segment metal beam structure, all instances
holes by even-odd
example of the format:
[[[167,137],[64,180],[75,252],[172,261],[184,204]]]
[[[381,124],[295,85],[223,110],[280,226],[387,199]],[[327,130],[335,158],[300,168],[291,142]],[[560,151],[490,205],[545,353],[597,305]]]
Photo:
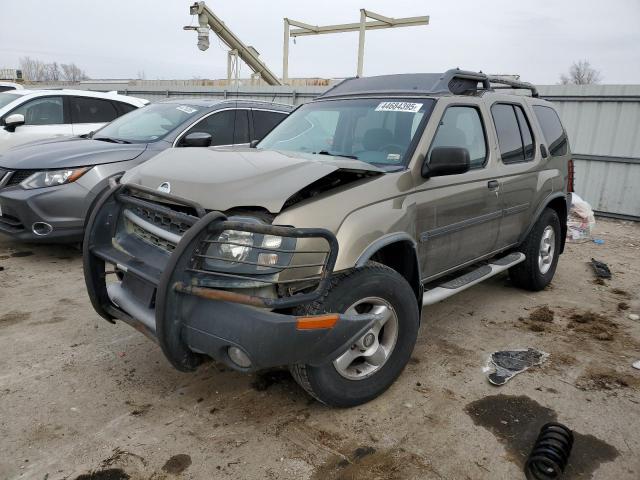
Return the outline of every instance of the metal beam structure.
[[[259,58],[258,52],[252,47],[245,45],[225,24],[221,19],[214,14],[204,1],[197,1],[190,8],[190,14],[198,16],[199,27],[189,26],[184,27],[185,30],[195,30],[198,34],[198,48],[203,51],[209,49],[209,33],[211,29],[229,48],[234,53],[230,53],[230,55],[236,55],[248,65],[254,73],[259,74],[262,79],[269,85],[283,85],[279,79]],[[228,59],[228,77],[231,76],[230,71],[231,56]]]
[[[360,9],[360,22],[322,26],[316,26],[287,18],[284,18],[283,72],[283,76],[282,83],[287,84],[289,80],[288,75],[289,49],[289,44],[290,38],[302,36],[328,34],[359,31],[359,36],[358,58],[357,69],[357,75],[361,77],[363,72],[364,54],[365,34],[366,30],[370,30],[405,27],[427,25],[429,24],[429,16],[423,16],[399,18],[393,18],[384,16],[365,9]],[[291,26],[298,27],[291,30]],[[367,21],[367,19],[372,19],[372,21]]]

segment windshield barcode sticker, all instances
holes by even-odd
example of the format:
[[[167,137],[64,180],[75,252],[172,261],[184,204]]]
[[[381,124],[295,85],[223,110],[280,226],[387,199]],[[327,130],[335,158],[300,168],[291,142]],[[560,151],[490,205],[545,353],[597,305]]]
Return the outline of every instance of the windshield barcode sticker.
[[[197,111],[197,109],[188,106],[182,105],[177,107],[176,108],[176,109],[183,112],[187,114],[191,114]]]
[[[391,111],[406,112],[415,113],[419,111],[423,105],[422,103],[400,102],[381,102],[374,111]]]

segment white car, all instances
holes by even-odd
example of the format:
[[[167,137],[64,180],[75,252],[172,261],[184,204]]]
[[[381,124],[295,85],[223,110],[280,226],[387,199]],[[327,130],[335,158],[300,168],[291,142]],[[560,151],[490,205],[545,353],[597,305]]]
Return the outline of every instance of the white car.
[[[0,81],[0,92],[11,90],[21,89],[25,88],[23,86],[17,83]]]
[[[124,114],[150,103],[146,100],[122,95],[112,92],[103,93],[78,90],[37,90],[18,89],[0,92],[0,153],[14,146],[32,141],[56,137],[82,135],[96,130],[105,124]]]

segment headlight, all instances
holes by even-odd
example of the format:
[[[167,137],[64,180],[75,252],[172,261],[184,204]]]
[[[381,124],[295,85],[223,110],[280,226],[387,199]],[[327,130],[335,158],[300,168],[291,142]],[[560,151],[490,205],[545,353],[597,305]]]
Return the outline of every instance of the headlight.
[[[207,240],[208,244],[202,267],[209,271],[232,272],[238,274],[272,274],[280,271],[291,262],[296,244],[296,238],[275,236],[236,230],[226,230],[218,235]],[[237,218],[233,220],[249,220],[245,218]],[[254,218],[247,223],[255,222]]]
[[[254,234],[250,232],[238,231],[231,230],[222,232],[217,240],[221,243],[214,244],[210,250],[214,255],[236,263],[239,261],[241,262],[246,260],[254,243]]]
[[[90,167],[83,167],[81,168],[44,171],[38,172],[25,179],[21,184],[22,187],[26,189],[32,189],[56,186],[71,183],[76,181],[90,169]]]

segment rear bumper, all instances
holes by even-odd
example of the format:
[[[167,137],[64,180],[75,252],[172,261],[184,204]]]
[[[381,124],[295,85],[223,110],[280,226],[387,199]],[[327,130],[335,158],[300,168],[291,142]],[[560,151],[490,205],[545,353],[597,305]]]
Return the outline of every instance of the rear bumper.
[[[78,184],[72,184],[40,189],[26,190],[19,187],[11,187],[0,190],[0,208],[2,212],[0,219],[0,232],[22,241],[37,242],[73,242],[82,240],[84,231],[84,207],[88,191]],[[34,224],[45,224],[51,226],[51,232],[44,234],[36,234],[33,230]]]
[[[141,240],[118,233],[118,222],[123,210],[123,204],[130,200],[117,185],[100,200],[88,224],[84,245],[84,267],[86,284],[94,309],[108,320],[123,320],[149,336],[161,346],[166,357],[179,370],[189,371],[197,367],[203,353],[238,370],[252,370],[299,363],[318,365],[329,362],[366,332],[378,318],[371,314],[350,316],[333,314],[316,317],[303,317],[272,311],[271,308],[291,307],[313,301],[326,293],[337,254],[337,242],[331,233],[314,229],[306,230],[252,223],[230,222],[219,212],[204,213],[190,220],[179,214],[180,222],[192,222],[192,226],[183,234],[172,252],[150,247]],[[236,230],[259,231],[269,235],[323,237],[329,246],[327,261],[314,289],[286,297],[264,298],[237,293],[232,286],[242,276],[230,275],[228,288],[212,288],[206,285],[206,275],[191,267],[204,238],[232,227]],[[250,360],[250,366],[240,366],[228,357],[231,346],[241,349]],[[123,278],[107,284],[104,265],[114,265]]]

